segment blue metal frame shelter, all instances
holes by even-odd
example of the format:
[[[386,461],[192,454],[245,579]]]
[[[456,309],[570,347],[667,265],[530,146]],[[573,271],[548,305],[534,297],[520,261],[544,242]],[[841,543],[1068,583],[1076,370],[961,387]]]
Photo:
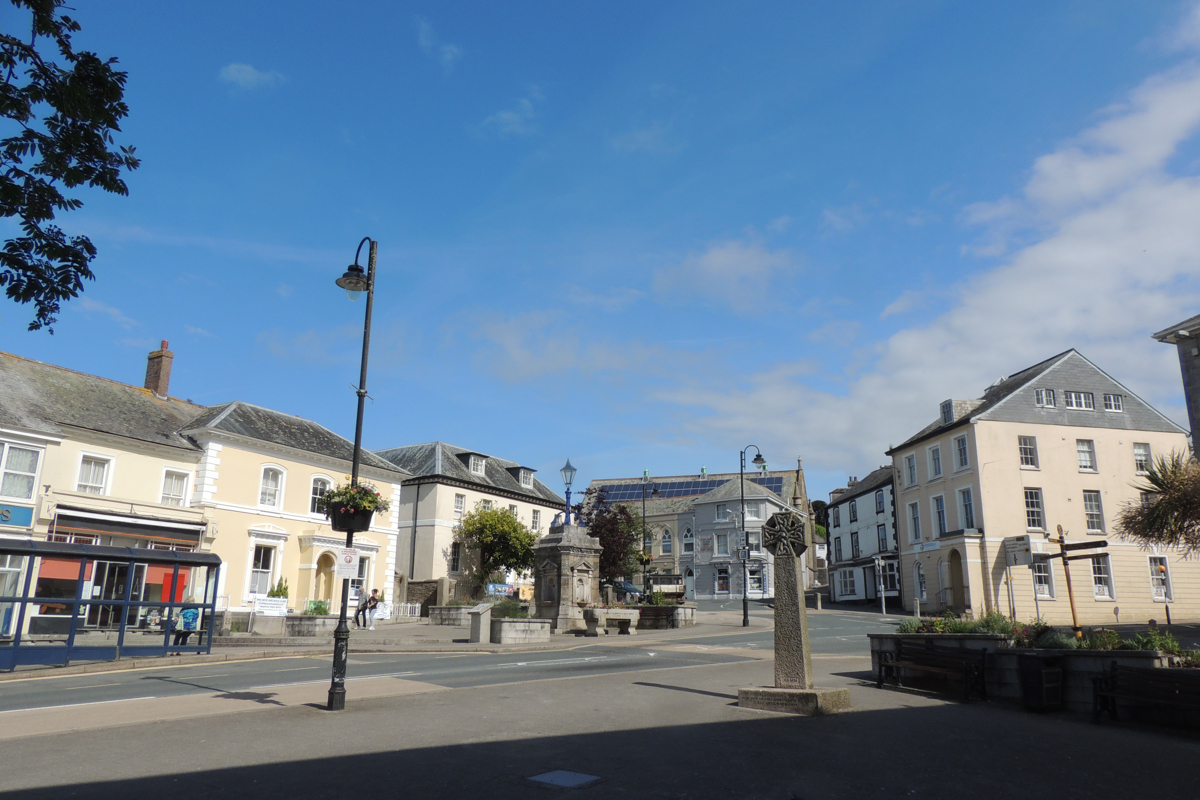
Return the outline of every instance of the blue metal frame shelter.
[[[160,656],[180,652],[211,652],[221,559],[214,554],[181,551],[0,539],[0,670],[11,671],[24,664],[66,665],[73,661],[116,660],[124,656]],[[187,644],[193,634],[199,638],[196,644]]]

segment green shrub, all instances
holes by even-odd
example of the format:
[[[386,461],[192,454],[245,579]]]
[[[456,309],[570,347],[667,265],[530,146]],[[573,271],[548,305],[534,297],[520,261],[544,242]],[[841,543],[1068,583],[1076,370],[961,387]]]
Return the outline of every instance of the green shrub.
[[[1027,625],[1014,627],[1013,636],[1014,646],[1020,648],[1031,648],[1035,646],[1035,642],[1043,635],[1051,630],[1051,626],[1039,618],[1035,620]]]
[[[1183,651],[1180,655],[1179,667],[1187,668],[1200,668],[1200,650],[1192,650],[1190,651]]]
[[[896,633],[907,634],[919,632],[919,628],[921,621],[919,618],[913,617],[908,617],[901,621],[896,628]]]
[[[999,634],[1013,636],[1017,625],[1009,618],[996,610],[986,613],[975,621],[972,632]]]
[[[313,616],[325,616],[329,614],[327,601],[309,601],[302,615]]]
[[[505,598],[495,603],[492,609],[492,617],[497,618],[520,619],[528,616],[517,599],[511,598]]]
[[[1077,641],[1073,635],[1064,632],[1051,629],[1039,636],[1034,643],[1034,647],[1040,649],[1076,649],[1077,645]]]
[[[645,604],[653,606],[658,606],[672,604],[664,593],[660,591],[654,591],[649,593],[646,599]]]
[[[1080,645],[1080,649],[1099,650],[1108,651],[1120,648],[1121,642],[1119,634],[1113,630],[1099,628],[1085,631],[1084,637]]]
[[[1180,644],[1169,632],[1155,629],[1150,629],[1126,639],[1121,642],[1120,649],[1137,650],[1158,650],[1170,655],[1180,655],[1182,651]]]

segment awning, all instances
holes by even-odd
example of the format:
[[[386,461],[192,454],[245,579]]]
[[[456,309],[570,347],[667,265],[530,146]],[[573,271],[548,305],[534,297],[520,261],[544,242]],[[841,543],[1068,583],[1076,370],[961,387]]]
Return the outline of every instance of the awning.
[[[119,536],[123,537],[195,545],[199,545],[206,526],[201,524],[115,514],[64,509],[61,505],[49,533]]]

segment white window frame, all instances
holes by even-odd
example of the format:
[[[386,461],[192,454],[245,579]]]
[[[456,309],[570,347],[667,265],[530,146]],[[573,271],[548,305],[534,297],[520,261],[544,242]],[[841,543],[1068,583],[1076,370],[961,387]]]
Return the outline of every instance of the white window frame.
[[[462,494],[454,494],[454,510],[455,520],[461,520],[466,511],[466,495]]]
[[[762,507],[763,505],[761,501],[754,501],[752,502],[746,502],[745,509],[746,518],[750,520],[762,520]]]
[[[482,476],[486,474],[486,460],[483,456],[472,454],[469,457],[469,470],[472,474]]]
[[[881,580],[884,592],[894,592],[899,590],[897,562],[891,560],[883,560],[881,563]]]
[[[731,593],[732,582],[729,567],[718,567],[714,574],[714,593],[723,594],[727,594]],[[721,583],[723,577],[724,579],[725,587],[721,589]]]
[[[958,490],[958,506],[960,526],[963,530],[972,529],[976,528],[974,511],[973,494],[971,486]]]
[[[660,548],[661,554],[666,555],[673,553],[673,537],[670,530],[664,529],[661,537]]]
[[[858,521],[857,506],[857,499],[849,501],[848,522],[853,523]]]
[[[908,522],[910,533],[910,541],[917,542],[921,540],[921,531],[919,509],[919,503],[915,502],[909,504]]]
[[[1040,388],[1035,390],[1035,405],[1039,407],[1052,408],[1056,408],[1055,395],[1055,391],[1051,389]]]
[[[1098,471],[1098,462],[1094,440],[1077,439],[1076,442],[1079,471],[1084,472],[1093,473]]]
[[[953,439],[955,456],[956,470],[968,469],[970,465],[968,444],[966,434]]]
[[[948,524],[946,512],[944,495],[935,495],[930,498],[931,514],[931,519],[933,524],[934,539],[945,537],[948,532]]]
[[[921,603],[927,603],[927,584],[922,563],[918,561],[914,563],[914,591]]]
[[[1149,443],[1134,442],[1133,445],[1135,468],[1136,473],[1140,475],[1146,475],[1152,463],[1152,449]],[[1139,454],[1139,448],[1144,448],[1143,452]]]
[[[1084,410],[1095,411],[1094,397],[1094,393],[1088,392],[1069,390],[1064,390],[1064,407],[1073,410]]]
[[[362,594],[369,591],[368,581],[371,579],[371,557],[367,555],[360,555],[358,570],[358,576],[350,580],[350,586],[352,591],[358,589],[358,595],[361,599]]]
[[[462,563],[462,546],[460,542],[456,541],[452,541],[449,556],[448,571],[452,574],[457,574],[461,573]]]
[[[842,556],[841,537],[834,537],[834,562],[837,563],[843,560]]]
[[[886,524],[878,524],[876,532],[877,534],[877,543],[879,547],[879,552],[883,553],[889,551],[889,544]]]
[[[929,479],[932,480],[943,476],[941,460],[940,443],[927,448],[928,470]]]
[[[316,516],[323,517],[324,513],[315,508],[315,503],[319,496],[316,492],[318,482],[322,482],[326,485],[325,490],[322,494],[326,493],[333,489],[334,483],[331,477],[321,474],[312,476],[310,483],[309,508],[309,514]]]
[[[906,472],[907,486],[916,486],[918,483],[918,479],[916,467],[916,458],[915,453],[905,455],[904,460]]]
[[[1093,594],[1094,599],[1102,601],[1114,601],[1116,597],[1112,576],[1111,561],[1107,553],[1091,557],[1090,561],[1092,572]]]
[[[1085,529],[1088,534],[1105,534],[1105,525],[1102,496],[1100,490],[1083,490],[1083,505],[1085,516]],[[1098,519],[1098,526],[1093,526],[1093,518]],[[1089,508],[1094,503],[1095,508]]]
[[[188,491],[190,487],[191,472],[169,467],[163,469],[162,482],[162,489],[160,493],[160,505],[176,507],[189,507],[189,502]],[[179,498],[179,504],[167,502],[168,498],[167,492],[167,480],[173,476],[178,476],[183,478],[182,494]]]
[[[1035,436],[1028,436],[1018,435],[1018,449],[1020,469],[1040,470],[1040,462],[1037,445],[1037,440]],[[1033,463],[1026,463],[1027,457],[1031,457]]]
[[[532,488],[533,482],[532,471],[523,468],[520,472],[520,486],[527,488]]]
[[[265,510],[283,511],[285,490],[288,471],[279,464],[261,464],[260,473],[260,479],[258,487],[258,508]],[[274,504],[263,503],[263,493],[265,486],[265,478],[268,471],[278,472],[280,476]]]
[[[252,543],[250,553],[249,576],[247,591],[248,597],[266,596],[276,582],[275,575],[277,571],[279,552],[280,548],[273,544],[256,542]],[[256,567],[259,548],[270,552],[270,563],[268,569],[263,570]],[[266,572],[266,589],[260,592],[255,589],[256,579],[264,572]]]
[[[479,501],[478,505],[482,510],[489,511],[493,509],[494,505],[492,499],[484,499]]]
[[[692,530],[690,527],[685,529],[683,537],[683,554],[689,554],[694,553],[694,535]]]
[[[729,555],[729,551],[728,534],[722,533],[717,533],[715,536],[715,555]]]
[[[45,453],[44,448],[35,447],[18,442],[6,441],[0,441],[0,490],[2,490],[4,475],[10,473],[14,475],[32,478],[29,497],[25,497],[14,495],[0,495],[7,500],[25,501],[32,502],[37,495],[39,474],[44,461]],[[30,451],[36,454],[37,462],[33,473],[7,469],[7,462],[10,453],[13,448]]]
[[[82,493],[104,496],[110,495],[113,475],[115,468],[116,457],[112,455],[88,451],[81,451],[77,462],[75,490]],[[92,492],[81,488],[82,484],[82,470],[85,460],[105,462],[105,470],[99,492]]]
[[[851,553],[851,558],[856,559],[861,557],[861,551],[859,533],[853,531],[850,535]]]
[[[839,596],[843,597],[856,595],[854,573],[854,569],[844,569],[838,571],[839,579]]]
[[[831,512],[831,527],[840,527],[840,506],[834,506]]]
[[[1039,599],[1048,599],[1052,600],[1056,598],[1052,561],[1039,559],[1034,561],[1030,568],[1035,591]],[[1039,582],[1039,576],[1045,576],[1045,582]]]
[[[1043,493],[1041,487],[1024,487],[1023,492],[1027,526],[1027,530],[1036,531],[1045,531],[1046,513]],[[1038,525],[1031,524],[1036,520],[1031,516],[1031,512],[1036,512]],[[1031,502],[1037,504],[1031,506]]]
[[[877,490],[875,493],[875,510],[876,514],[884,513],[886,508],[885,499],[883,490]]]
[[[508,511],[512,514],[514,518],[518,518],[518,506],[515,504],[508,504]]]
[[[727,520],[729,511],[728,510],[727,504],[719,503],[715,505],[715,522],[722,522]]]
[[[1103,406],[1105,411],[1114,412],[1123,412],[1123,395],[1105,393],[1103,396]]]
[[[951,424],[954,420],[954,414],[953,401],[948,400],[941,403],[940,408],[941,421],[943,425]]]
[[[531,510],[531,528],[535,533],[540,529],[541,511],[537,509]]]
[[[1160,555],[1150,555],[1147,560],[1150,574],[1151,598],[1156,602],[1172,602],[1173,596],[1170,574],[1170,569],[1167,557]],[[1163,567],[1162,571],[1157,570],[1159,566]]]

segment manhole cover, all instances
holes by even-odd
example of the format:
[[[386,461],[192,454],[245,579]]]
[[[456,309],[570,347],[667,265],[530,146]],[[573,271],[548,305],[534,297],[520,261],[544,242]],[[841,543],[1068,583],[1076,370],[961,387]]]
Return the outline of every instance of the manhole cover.
[[[590,784],[599,780],[598,776],[562,770],[556,770],[531,777],[530,780],[546,785],[562,788],[576,788]]]

